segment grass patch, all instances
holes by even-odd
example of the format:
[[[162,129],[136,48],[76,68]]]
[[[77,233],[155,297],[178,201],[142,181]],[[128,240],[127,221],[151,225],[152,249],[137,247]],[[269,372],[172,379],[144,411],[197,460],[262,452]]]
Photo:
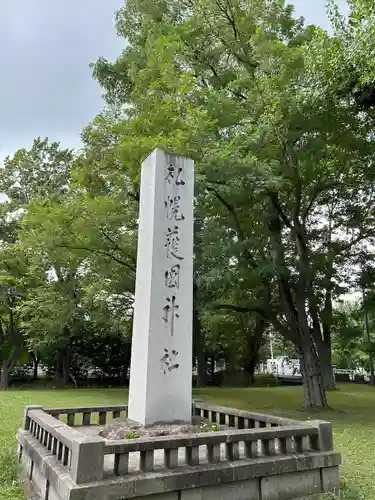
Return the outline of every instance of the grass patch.
[[[301,387],[274,387],[243,389],[217,388],[198,389],[194,391],[196,397],[215,404],[268,413],[306,420],[310,418],[330,420],[333,424],[335,448],[342,453],[343,459],[342,472],[344,487],[338,498],[342,500],[371,500],[375,498],[375,435],[373,431],[375,422],[375,389],[365,385],[343,384],[338,391],[330,391],[328,395],[330,405],[333,409],[326,412],[305,412],[301,410],[302,392]],[[0,438],[0,500],[25,500],[18,484],[14,456],[16,445],[15,436],[17,428],[21,426],[24,406],[31,404],[38,404],[51,407],[68,407],[88,405],[115,405],[127,403],[127,391],[122,389],[77,390],[13,390],[0,393],[0,413],[1,417]],[[329,495],[325,500],[332,500]]]

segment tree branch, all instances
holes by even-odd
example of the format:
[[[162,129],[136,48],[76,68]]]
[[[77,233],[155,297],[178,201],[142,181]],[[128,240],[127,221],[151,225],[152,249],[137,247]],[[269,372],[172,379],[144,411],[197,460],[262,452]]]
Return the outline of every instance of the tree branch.
[[[224,15],[228,21],[233,31],[234,36],[234,40],[238,38],[237,26],[236,25],[234,15],[232,11],[231,13],[232,17],[231,18],[228,12],[222,4],[221,6],[220,0],[214,0],[214,2],[218,8]],[[228,7],[230,10],[230,6],[228,3]]]
[[[325,191],[330,189],[338,185],[338,183],[334,182],[328,184],[322,185],[320,183],[320,178],[317,183],[316,188],[313,192],[311,196],[310,200],[308,204],[302,212],[302,220],[305,222],[315,202],[319,195]]]
[[[252,312],[257,314],[263,318],[268,322],[271,322],[278,331],[288,340],[295,343],[296,341],[296,337],[291,330],[286,327],[278,318],[275,312],[270,310],[266,311],[261,308],[255,307],[248,307],[238,306],[231,304],[219,304],[211,306],[213,309],[220,310],[229,310],[234,312],[243,313],[247,313]]]
[[[184,39],[184,44],[189,47],[196,62],[200,64],[205,64],[212,73],[219,83],[222,81],[215,67],[206,59],[202,59],[201,55],[205,53],[196,49]],[[246,96],[232,89],[228,88],[226,89],[231,92],[234,96],[238,97],[245,101],[247,100]],[[200,78],[203,85],[209,88],[209,83],[205,79],[203,75],[199,75],[196,70],[194,73],[196,78]]]
[[[54,245],[58,248],[64,248],[72,250],[80,250],[87,251],[93,253],[97,253],[97,254],[106,256],[121,265],[129,269],[134,272],[136,272],[136,268],[133,266],[118,258],[112,254],[108,252],[102,250],[94,249],[88,247],[80,246],[73,246],[65,244],[66,245],[54,243]]]
[[[121,253],[125,253],[123,249],[112,239],[104,229],[105,228],[100,228],[100,231],[105,238],[113,245],[114,249],[120,251]],[[132,260],[134,261],[133,258]]]
[[[223,197],[216,189],[206,185],[206,190],[213,193],[216,197],[223,205],[228,211],[231,215],[235,225],[235,229],[240,240],[240,241],[245,242],[246,239],[245,234],[241,227],[239,220],[234,207],[230,203],[226,201]],[[246,257],[250,262],[253,268],[257,268],[257,264],[254,258],[246,247],[244,250]]]
[[[293,229],[293,227],[289,219],[285,213],[281,205],[278,197],[278,193],[274,191],[267,191],[267,193],[271,201],[273,206],[276,210],[282,221],[284,222],[285,226],[289,228],[289,229]]]

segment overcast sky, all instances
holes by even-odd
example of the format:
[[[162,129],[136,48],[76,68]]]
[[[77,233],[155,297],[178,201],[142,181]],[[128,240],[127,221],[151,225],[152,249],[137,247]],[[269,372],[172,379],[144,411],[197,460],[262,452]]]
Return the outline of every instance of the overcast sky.
[[[89,63],[101,56],[114,60],[123,48],[123,41],[117,38],[114,28],[114,12],[123,4],[123,0],[0,0],[0,159],[21,147],[29,147],[34,137],[41,136],[60,141],[64,147],[78,147],[80,130],[102,109],[101,90],[92,78]],[[305,16],[307,22],[328,27],[324,5],[326,0],[294,0],[297,14]]]

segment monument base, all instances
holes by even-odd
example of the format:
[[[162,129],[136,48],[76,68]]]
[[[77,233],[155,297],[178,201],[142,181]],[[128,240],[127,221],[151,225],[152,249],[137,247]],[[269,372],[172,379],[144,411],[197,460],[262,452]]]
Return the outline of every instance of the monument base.
[[[206,419],[197,416],[192,418],[190,424],[178,422],[167,423],[161,422],[151,426],[142,426],[135,422],[128,419],[115,419],[108,423],[98,434],[107,440],[133,439],[138,438],[147,439],[155,437],[168,436],[180,436],[193,435],[204,432],[213,431],[226,430],[227,426],[219,426],[212,424]]]
[[[213,424],[227,425],[229,429],[199,434],[116,440],[105,440],[98,434],[108,420],[126,415],[128,407],[95,407],[55,409],[27,408],[23,427],[18,433],[20,463],[24,481],[31,500],[83,500],[90,497],[99,500],[151,499],[162,500],[268,500],[310,498],[323,493],[338,492],[340,455],[333,450],[331,423],[319,421],[309,423],[198,403],[193,409],[194,415],[208,420]],[[66,424],[60,420],[60,416],[66,416]]]

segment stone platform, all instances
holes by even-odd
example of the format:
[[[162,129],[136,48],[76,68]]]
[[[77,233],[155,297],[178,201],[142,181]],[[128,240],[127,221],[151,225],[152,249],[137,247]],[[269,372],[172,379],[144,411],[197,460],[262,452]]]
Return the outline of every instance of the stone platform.
[[[193,414],[230,427],[227,431],[191,435],[112,441],[101,438],[99,432],[110,418],[126,417],[127,407],[70,408],[58,409],[26,408],[23,428],[18,433],[21,465],[27,486],[37,500],[119,500],[151,497],[156,500],[283,500],[303,498],[338,490],[340,455],[333,450],[332,429],[330,423],[318,421],[308,423],[203,404],[193,405]]]

